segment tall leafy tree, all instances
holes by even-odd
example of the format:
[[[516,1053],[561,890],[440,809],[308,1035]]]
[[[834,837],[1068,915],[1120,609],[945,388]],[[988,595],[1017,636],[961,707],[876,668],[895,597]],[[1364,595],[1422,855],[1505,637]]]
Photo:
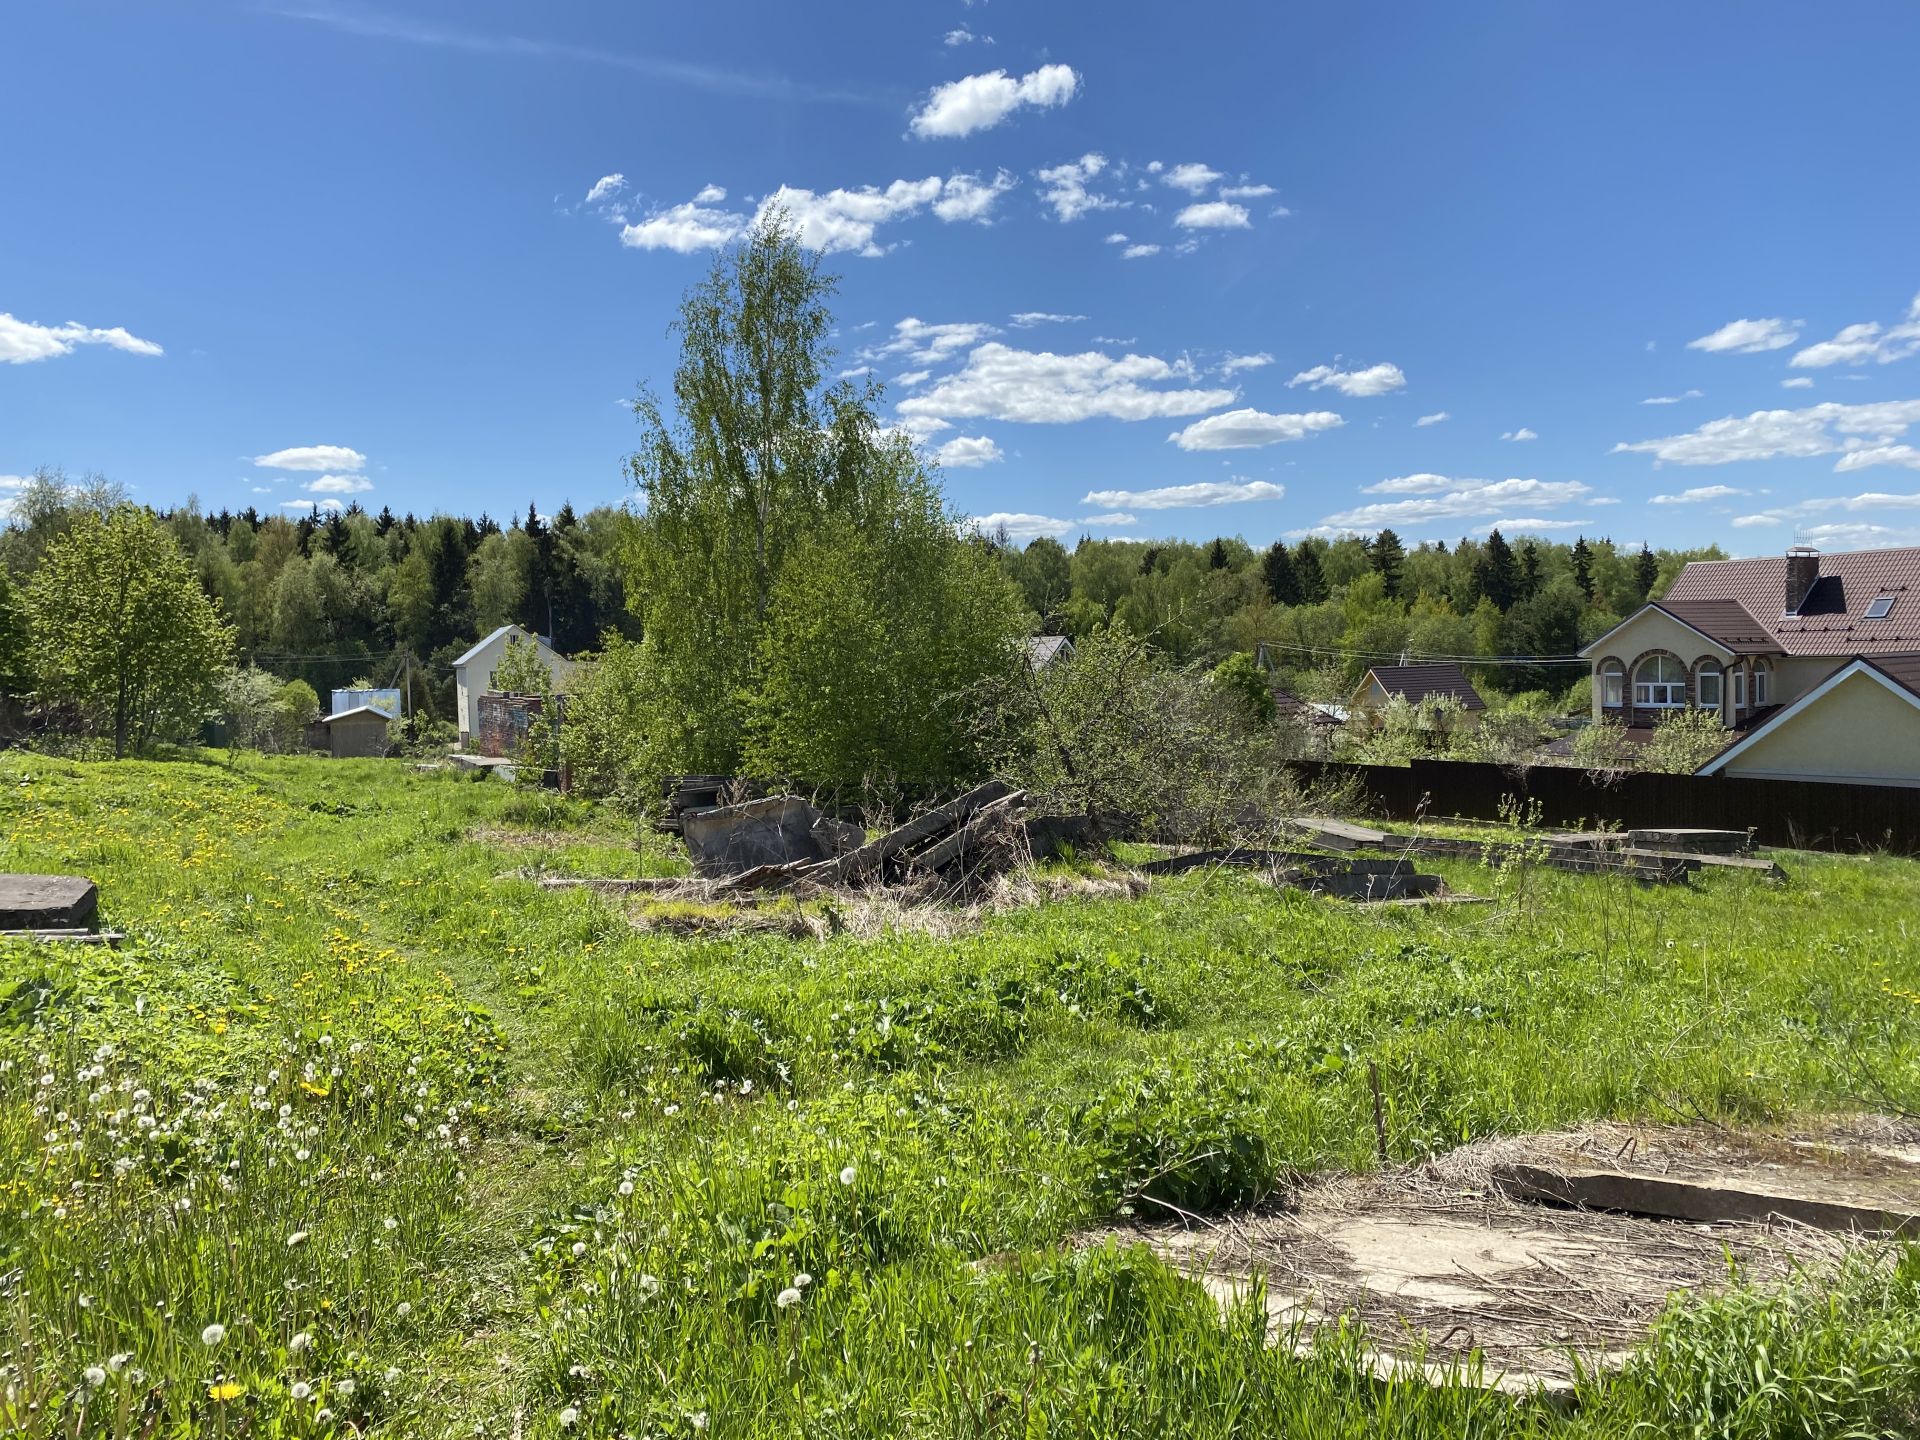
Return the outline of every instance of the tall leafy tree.
[[[731,771],[746,754],[750,731],[755,765],[805,778],[808,769],[830,769],[844,781],[857,754],[876,762],[872,726],[908,718],[867,713],[879,701],[937,712],[972,661],[951,659],[966,649],[953,627],[967,610],[951,597],[933,604],[963,566],[956,523],[905,437],[883,431],[875,415],[878,387],[829,382],[832,279],[783,216],[775,212],[720,258],[682,303],[673,414],[648,392],[635,403],[645,436],[628,469],[647,502],[630,547],[629,590],[641,612],[653,702],[647,735],[660,767]],[[981,554],[996,585],[972,587],[963,598],[1021,613],[991,554]],[[922,682],[906,692],[882,685],[879,670]],[[932,773],[942,767],[922,754],[890,762]],[[809,716],[810,751],[791,720],[802,711]],[[847,700],[817,705],[825,685]]]
[[[202,590],[174,536],[148,512],[125,504],[105,515],[82,511],[67,532],[50,542],[27,593],[33,662],[43,700],[71,707],[97,731],[111,733],[116,758],[147,748],[157,738],[184,738],[202,723],[217,703],[219,675],[232,650],[232,631]]]

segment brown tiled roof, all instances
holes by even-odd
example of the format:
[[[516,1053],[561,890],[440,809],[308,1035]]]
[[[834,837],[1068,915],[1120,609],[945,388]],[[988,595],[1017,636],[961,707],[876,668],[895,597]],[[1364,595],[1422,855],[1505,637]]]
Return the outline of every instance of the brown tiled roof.
[[[1431,697],[1450,697],[1460,700],[1467,710],[1485,710],[1485,703],[1457,663],[1434,663],[1430,664],[1372,667],[1368,673],[1390,696],[1399,696],[1414,704]]]
[[[1896,655],[1878,655],[1865,659],[1867,663],[1916,696],[1920,698],[1920,653]]]
[[[1656,603],[1656,607],[1688,626],[1709,636],[1726,648],[1736,653],[1774,653],[1779,647],[1767,629],[1736,601],[1724,599],[1678,600],[1669,599]]]
[[[1820,577],[1795,616],[1784,616],[1786,557],[1781,555],[1729,561],[1699,561],[1688,563],[1660,605],[1673,613],[1703,601],[1733,602],[1770,635],[1781,654],[1821,656],[1894,655],[1920,652],[1920,546],[1820,555]],[[1894,596],[1892,611],[1884,620],[1867,620],[1864,613],[1876,596]]]

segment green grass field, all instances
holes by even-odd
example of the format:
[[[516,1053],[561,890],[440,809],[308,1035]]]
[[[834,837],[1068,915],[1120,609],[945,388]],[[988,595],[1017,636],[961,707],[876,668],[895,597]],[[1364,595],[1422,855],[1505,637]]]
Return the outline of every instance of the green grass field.
[[[1676,1307],[1624,1373],[1585,1381],[1572,1409],[1361,1375],[1349,1335],[1302,1359],[1266,1346],[1254,1306],[1229,1314],[1139,1248],[1068,1246],[1077,1231],[1163,1201],[1199,1211],[1257,1201],[1302,1172],[1376,1164],[1367,1063],[1381,1067],[1393,1159],[1410,1163],[1470,1139],[1609,1116],[1763,1123],[1814,1110],[1920,1105],[1920,863],[1793,854],[1788,884],[1717,872],[1684,889],[1450,861],[1433,867],[1495,906],[1364,911],[1217,874],[1164,881],[1137,899],[1074,899],[999,914],[951,936],[678,935],[635,926],[622,899],[538,888],[517,873],[669,874],[681,864],[667,844],[583,803],[391,762],[258,759],[86,764],[15,754],[0,758],[0,869],[91,875],[124,949],[0,946],[0,1422],[21,1435],[1172,1436],[1907,1435],[1920,1426],[1920,1258],[1899,1251],[1789,1286]]]

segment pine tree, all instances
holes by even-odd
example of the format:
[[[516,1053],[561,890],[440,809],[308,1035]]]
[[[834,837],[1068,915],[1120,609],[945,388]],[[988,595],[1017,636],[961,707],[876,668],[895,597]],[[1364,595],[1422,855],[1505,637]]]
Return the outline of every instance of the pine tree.
[[[1542,579],[1542,564],[1539,549],[1535,542],[1530,538],[1523,541],[1519,553],[1519,565],[1517,587],[1517,600],[1524,601],[1533,598],[1539,591]]]
[[[1574,580],[1583,595],[1589,600],[1594,596],[1594,586],[1592,570],[1594,553],[1582,534],[1576,540],[1571,553]]]
[[[1210,570],[1218,570],[1227,569],[1229,562],[1228,553],[1223,538],[1216,537],[1211,543],[1208,552],[1208,561]]]
[[[1395,532],[1390,529],[1383,529],[1368,546],[1368,559],[1373,571],[1381,576],[1386,597],[1397,598],[1400,590],[1401,574],[1405,558],[1404,546]]]
[[[1301,589],[1292,558],[1283,542],[1276,541],[1266,552],[1262,562],[1263,579],[1270,598],[1277,604],[1291,606],[1301,604]]]
[[[1642,549],[1634,560],[1633,582],[1637,596],[1640,601],[1646,600],[1658,578],[1659,569],[1658,560],[1644,543]]]
[[[1303,544],[1295,550],[1293,560],[1301,602],[1308,604],[1320,603],[1327,598],[1328,588],[1316,546]]]
[[[1487,599],[1500,611],[1505,612],[1516,600],[1519,580],[1517,565],[1512,550],[1499,531],[1495,528],[1489,535],[1474,572],[1475,587],[1480,597]]]

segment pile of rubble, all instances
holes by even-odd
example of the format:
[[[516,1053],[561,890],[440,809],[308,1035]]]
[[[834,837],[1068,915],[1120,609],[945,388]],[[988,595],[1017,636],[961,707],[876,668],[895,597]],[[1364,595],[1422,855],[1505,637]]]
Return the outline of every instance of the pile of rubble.
[[[864,827],[835,818],[797,795],[778,795],[679,811],[673,818],[685,840],[697,876],[723,881],[733,891],[776,888],[919,884],[946,895],[974,888],[1023,862],[1033,852],[1033,829],[1046,823],[1026,820],[1027,792],[995,779],[867,840]]]

